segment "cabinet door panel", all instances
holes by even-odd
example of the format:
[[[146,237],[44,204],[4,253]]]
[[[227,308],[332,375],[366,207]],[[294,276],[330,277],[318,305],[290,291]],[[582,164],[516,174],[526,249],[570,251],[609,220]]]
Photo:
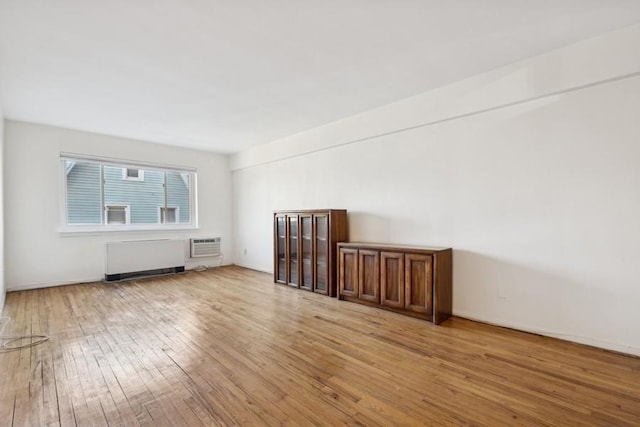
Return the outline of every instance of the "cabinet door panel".
[[[323,294],[328,294],[328,289],[329,268],[330,264],[329,259],[329,246],[330,242],[329,235],[329,219],[327,215],[317,214],[313,218],[314,225],[315,271],[314,291]]]
[[[432,255],[405,254],[405,307],[410,310],[431,315],[433,311],[432,279],[433,271]]]
[[[339,292],[341,296],[358,297],[358,251],[355,249],[340,248],[339,253]]]
[[[287,283],[287,277],[286,273],[287,269],[286,252],[286,245],[287,241],[286,232],[286,216],[282,215],[275,216],[275,225],[274,223],[275,234],[274,238],[276,258],[275,263],[275,276],[276,282]]]
[[[380,264],[381,268],[380,275],[381,301],[383,305],[396,308],[404,308],[405,302],[405,284],[404,277],[405,273],[404,264],[404,254],[396,252],[382,252],[380,256]]]
[[[367,301],[379,303],[380,299],[379,291],[380,287],[379,282],[380,269],[379,264],[379,251],[363,250],[358,250],[358,266],[359,282],[358,280],[359,289],[358,298]]]
[[[300,268],[301,272],[300,279],[300,288],[307,290],[313,290],[313,240],[313,232],[312,215],[300,215],[300,250]]]
[[[289,255],[288,274],[288,284],[294,287],[299,287],[299,243],[298,216],[287,216],[288,228],[288,251]]]

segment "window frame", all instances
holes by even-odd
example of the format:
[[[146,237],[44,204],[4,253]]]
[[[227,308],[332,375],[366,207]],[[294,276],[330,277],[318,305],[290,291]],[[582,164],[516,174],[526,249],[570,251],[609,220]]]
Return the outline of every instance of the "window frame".
[[[144,181],[144,170],[140,168],[139,168],[126,167],[122,168],[122,178],[123,180],[132,181]],[[128,171],[130,170],[134,170],[134,169],[138,171],[138,176],[136,177],[132,177],[128,175]]]
[[[122,203],[104,203],[104,209],[103,213],[104,217],[104,225],[127,225],[131,224],[130,209],[130,205]],[[125,216],[125,224],[109,223],[108,220],[108,213],[110,208],[124,208]]]
[[[178,221],[180,217],[180,207],[178,206],[172,205],[169,205],[165,206],[158,206],[158,223],[161,224],[179,224],[178,222],[174,222],[172,223],[168,222],[162,223],[162,210],[165,209],[175,209],[175,215],[176,221]]]
[[[59,157],[60,167],[60,225],[59,232],[63,234],[115,232],[140,231],[164,231],[194,229],[198,229],[197,176],[197,168],[189,167],[101,157],[61,152]],[[127,211],[127,224],[106,224],[107,218],[106,205],[104,199],[104,181],[103,170],[101,166],[101,188],[102,212],[100,224],[69,224],[68,219],[67,177],[73,167],[67,169],[65,165],[67,161],[79,163],[96,163],[102,166],[118,167],[123,168],[123,176],[126,176],[126,169],[144,169],[162,172],[176,172],[188,176],[190,223],[160,223],[130,224],[130,205]],[[125,206],[129,203],[111,203],[107,205],[120,206]],[[176,207],[167,203],[167,199],[165,190],[165,207]],[[143,181],[133,177],[132,181]]]

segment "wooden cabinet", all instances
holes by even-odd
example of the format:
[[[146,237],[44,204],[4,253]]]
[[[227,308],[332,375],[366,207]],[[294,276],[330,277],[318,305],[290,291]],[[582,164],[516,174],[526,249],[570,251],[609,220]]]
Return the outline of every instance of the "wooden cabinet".
[[[274,212],[274,281],[298,288],[331,296],[337,296],[337,242],[347,240],[347,215],[345,210],[326,209],[320,210],[280,211]]]
[[[339,261],[338,269],[339,283],[339,298],[345,300],[369,305],[429,320],[438,324],[450,317],[452,312],[452,249],[446,248],[406,247],[380,244],[358,243],[338,243]]]

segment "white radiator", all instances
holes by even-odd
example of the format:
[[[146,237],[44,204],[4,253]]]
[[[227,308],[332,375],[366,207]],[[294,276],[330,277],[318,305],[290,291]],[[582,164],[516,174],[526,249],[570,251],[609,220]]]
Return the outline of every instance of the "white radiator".
[[[161,240],[148,240],[132,241],[110,242],[106,243],[105,270],[105,281],[115,281],[142,275],[160,274],[184,271],[185,261],[185,242],[181,240],[163,239]]]

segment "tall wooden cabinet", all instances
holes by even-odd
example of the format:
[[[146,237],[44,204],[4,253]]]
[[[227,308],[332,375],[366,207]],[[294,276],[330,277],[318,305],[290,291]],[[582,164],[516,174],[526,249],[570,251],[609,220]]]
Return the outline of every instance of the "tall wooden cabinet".
[[[317,210],[278,211],[274,212],[274,281],[298,288],[331,296],[337,296],[337,242],[347,240],[347,210],[325,209]]]
[[[338,243],[338,252],[339,298],[350,301],[369,305],[429,320],[438,325],[452,314],[452,250],[447,248],[408,247],[379,244],[355,243]]]

